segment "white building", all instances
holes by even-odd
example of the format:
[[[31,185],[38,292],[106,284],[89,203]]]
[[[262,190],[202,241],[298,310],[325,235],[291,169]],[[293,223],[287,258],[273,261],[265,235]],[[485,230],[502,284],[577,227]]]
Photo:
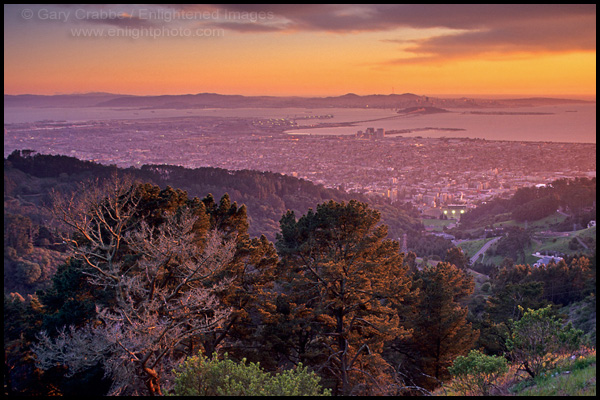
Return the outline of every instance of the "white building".
[[[562,257],[554,256],[542,256],[538,253],[532,254],[537,257],[541,257],[538,261],[532,265],[537,268],[542,266],[543,265],[547,265],[552,262],[556,264],[563,259]]]

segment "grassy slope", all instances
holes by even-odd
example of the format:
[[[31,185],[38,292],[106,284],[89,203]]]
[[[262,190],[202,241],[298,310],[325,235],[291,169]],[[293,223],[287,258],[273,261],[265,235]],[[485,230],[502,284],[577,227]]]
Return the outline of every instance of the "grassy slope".
[[[554,371],[549,372],[544,376],[537,377],[533,380],[527,381],[527,385],[518,384],[511,390],[515,395],[522,396],[596,396],[596,366],[595,355],[583,358],[558,368]]]
[[[545,374],[534,379],[529,378],[521,371],[517,371],[516,365],[511,365],[508,372],[496,382],[497,386],[491,394],[497,396],[596,396],[596,361],[595,350],[588,350],[588,354],[580,357],[575,361],[568,359],[564,360],[559,367]],[[444,387],[434,390],[433,394],[437,396],[459,396],[463,394],[453,390],[451,382],[447,382]]]
[[[590,253],[592,250],[586,250],[579,246],[576,250],[569,249],[569,242],[576,236],[582,238],[587,238],[592,237],[595,241],[596,233],[596,227],[592,227],[569,233],[569,236],[563,237],[542,237],[532,240],[532,244],[525,249],[526,258],[525,263],[530,265],[538,261],[538,257],[531,255],[536,252],[559,252],[567,254],[573,254]],[[492,239],[476,239],[478,240],[466,241],[458,244],[468,256],[475,254],[485,243]],[[490,257],[487,252],[483,262],[499,265],[503,260],[505,256],[496,256]],[[495,250],[496,244],[491,247]],[[518,263],[524,263],[520,259]]]
[[[577,370],[572,372],[559,374],[553,377],[548,378],[515,394],[519,396],[596,396],[596,368],[595,364],[581,370]]]
[[[472,256],[480,250],[483,245],[494,238],[486,238],[484,239],[480,239],[465,241],[458,244],[457,247],[460,247],[463,251],[464,254],[468,257]]]

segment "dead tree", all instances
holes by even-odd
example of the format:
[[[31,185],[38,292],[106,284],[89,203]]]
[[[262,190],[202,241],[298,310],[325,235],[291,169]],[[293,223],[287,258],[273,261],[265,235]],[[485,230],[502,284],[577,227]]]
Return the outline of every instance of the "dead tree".
[[[214,294],[229,282],[207,283],[211,277],[232,260],[235,249],[235,238],[226,242],[218,231],[210,231],[200,245],[194,227],[196,219],[191,210],[183,208],[163,215],[163,223],[158,226],[151,226],[139,216],[140,195],[135,184],[114,178],[103,186],[89,186],[69,197],[56,196],[54,213],[72,232],[63,239],[71,248],[74,257],[82,260],[89,282],[97,288],[115,294],[110,306],[97,306],[97,319],[81,329],[66,328],[55,339],[42,332],[38,337],[39,341],[34,347],[39,367],[46,369],[59,363],[68,366],[70,375],[101,363],[107,376],[112,379],[111,395],[160,395],[170,386],[172,369],[187,355],[185,349],[188,341],[219,328],[221,323],[229,316],[230,310],[222,306]]]

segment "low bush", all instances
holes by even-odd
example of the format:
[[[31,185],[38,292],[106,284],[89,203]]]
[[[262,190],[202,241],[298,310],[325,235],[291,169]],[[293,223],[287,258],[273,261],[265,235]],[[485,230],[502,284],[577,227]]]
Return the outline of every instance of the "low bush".
[[[273,375],[263,370],[258,363],[247,363],[245,358],[239,363],[226,358],[219,361],[215,355],[211,360],[200,354],[186,359],[177,372],[172,394],[179,396],[326,396],[330,395],[330,390],[322,389],[319,383],[320,379],[314,372],[310,372],[300,363],[297,368]]]
[[[496,380],[508,371],[507,359],[499,356],[488,356],[476,350],[472,350],[467,356],[460,356],[455,359],[452,366],[447,370],[452,374],[453,378],[451,388],[463,395],[482,395],[486,396],[490,395],[490,391],[495,385]]]
[[[522,365],[524,370],[533,378],[541,373],[554,368],[558,357],[563,354],[574,351],[579,348],[583,331],[573,328],[571,322],[565,326],[552,314],[551,306],[536,310],[528,309],[520,320],[512,323],[511,334],[506,343],[507,348],[516,362]]]

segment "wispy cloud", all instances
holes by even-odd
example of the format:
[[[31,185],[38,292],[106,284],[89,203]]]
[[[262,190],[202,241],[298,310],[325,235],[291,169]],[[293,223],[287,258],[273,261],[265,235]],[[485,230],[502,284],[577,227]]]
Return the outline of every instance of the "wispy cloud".
[[[400,44],[403,52],[411,53],[413,60],[448,58],[493,54],[527,52],[596,51],[596,4],[572,5],[507,5],[503,4],[483,5],[376,5],[360,4],[296,5],[246,4],[236,5],[211,5],[213,10],[219,10],[220,15],[257,15],[261,13],[270,17],[244,23],[224,21],[217,22],[221,27],[242,32],[322,31],[336,33],[389,32],[399,28],[427,29],[432,28],[446,28],[453,33],[406,42],[401,38],[388,37],[388,41]],[[185,5],[186,10],[194,6]]]
[[[496,57],[503,55],[507,57],[527,53],[533,56],[538,53],[547,52],[596,51],[596,41],[595,15],[569,15],[568,13],[561,16],[548,14],[548,15],[529,18],[516,18],[512,20],[494,20],[475,29],[464,30],[456,33],[410,41],[389,39],[389,41],[399,44],[404,52],[410,53],[415,57],[393,60],[392,62],[404,62],[447,59],[481,56]]]
[[[350,4],[216,4],[211,5],[163,4],[159,5],[139,5],[130,12],[123,12],[116,16],[97,18],[92,15],[83,21],[95,24],[108,24],[116,26],[143,27],[171,21],[144,18],[139,14],[141,9],[168,9],[177,13],[205,13],[209,18],[192,18],[198,25],[245,33],[304,32],[328,32],[342,34],[353,34],[363,32],[390,32],[403,28],[421,29],[444,28],[451,33],[407,42],[400,38],[391,36],[383,39],[399,44],[403,52],[411,53],[414,58],[461,57],[488,53],[596,51],[596,4],[575,5],[563,4],[526,4],[440,5]],[[88,5],[93,9],[101,9],[102,5]]]

